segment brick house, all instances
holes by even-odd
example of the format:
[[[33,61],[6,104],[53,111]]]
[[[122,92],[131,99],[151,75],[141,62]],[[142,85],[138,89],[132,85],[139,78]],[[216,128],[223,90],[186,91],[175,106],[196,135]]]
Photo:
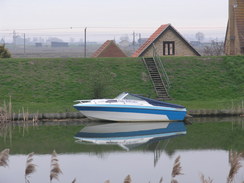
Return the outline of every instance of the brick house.
[[[243,55],[244,53],[244,0],[229,0],[229,17],[228,21],[226,34],[225,39],[225,46],[224,44],[225,50],[225,54],[228,55]]]
[[[107,40],[104,44],[100,46],[98,50],[91,56],[93,57],[127,57],[125,53],[119,48],[113,40]]]
[[[154,45],[159,56],[167,56],[171,55],[178,56],[200,56],[200,55],[183,37],[171,24],[164,24],[159,27],[147,40],[141,47],[133,53],[132,57],[152,57],[153,55],[153,45]]]

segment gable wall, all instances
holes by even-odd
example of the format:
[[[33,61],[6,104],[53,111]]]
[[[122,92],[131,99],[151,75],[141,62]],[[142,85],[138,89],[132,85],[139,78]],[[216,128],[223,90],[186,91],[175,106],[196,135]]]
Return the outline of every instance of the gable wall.
[[[240,55],[241,53],[240,41],[239,36],[238,29],[236,24],[235,22],[234,33],[234,43],[233,48],[234,46],[233,52],[235,52],[231,54],[231,44],[230,46],[231,42],[230,44],[231,40],[230,42],[231,37],[230,32],[230,23],[229,26],[228,25],[226,35],[225,46],[225,54],[228,55]]]
[[[196,54],[189,48],[185,42],[181,39],[170,29],[169,29],[163,34],[162,34],[160,38],[158,38],[154,44],[157,50],[157,53],[161,56],[163,56],[163,41],[174,41],[175,43],[175,55],[173,56],[196,56]],[[153,55],[153,49],[151,45],[141,56],[146,57],[152,57]]]

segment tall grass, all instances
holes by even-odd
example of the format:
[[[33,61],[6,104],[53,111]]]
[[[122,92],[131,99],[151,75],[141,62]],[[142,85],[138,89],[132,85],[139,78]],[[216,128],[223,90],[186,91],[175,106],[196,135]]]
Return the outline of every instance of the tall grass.
[[[33,126],[37,126],[38,124],[38,113],[34,114],[31,120],[29,114],[28,110],[26,111],[22,106],[22,113],[19,112],[18,117],[19,118],[15,121],[14,116],[15,115],[12,110],[12,105],[11,96],[7,105],[5,101],[4,102],[2,106],[0,106],[0,137],[3,137],[5,142],[8,137],[11,145],[12,141],[12,131],[15,126],[15,124],[18,124],[20,131],[20,126],[22,126],[22,133],[24,137],[26,131],[28,131],[28,127],[31,123]],[[22,116],[20,120],[19,117],[21,116]]]
[[[8,136],[9,138],[11,143],[12,135],[12,128],[13,124],[12,122],[13,120],[11,119],[12,115],[12,108],[11,97],[10,100],[8,104],[7,105],[4,101],[2,108],[0,105],[0,137],[3,137],[4,139],[5,140]]]

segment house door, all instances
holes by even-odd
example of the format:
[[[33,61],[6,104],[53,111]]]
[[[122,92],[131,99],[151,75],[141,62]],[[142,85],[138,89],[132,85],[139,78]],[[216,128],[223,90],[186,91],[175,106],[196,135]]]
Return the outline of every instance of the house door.
[[[175,55],[175,42],[173,41],[164,41],[163,44],[163,55]]]

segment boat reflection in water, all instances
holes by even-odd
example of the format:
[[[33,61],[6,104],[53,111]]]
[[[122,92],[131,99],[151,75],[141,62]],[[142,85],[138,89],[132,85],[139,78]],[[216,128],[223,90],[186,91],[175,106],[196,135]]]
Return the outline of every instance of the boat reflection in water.
[[[186,135],[186,128],[184,122],[142,122],[126,123],[111,123],[99,125],[85,127],[79,132],[75,136],[76,142],[83,143],[87,143],[100,144],[104,145],[107,144],[114,145],[118,145],[127,150],[133,147],[137,146],[154,141],[176,136],[182,135]]]

